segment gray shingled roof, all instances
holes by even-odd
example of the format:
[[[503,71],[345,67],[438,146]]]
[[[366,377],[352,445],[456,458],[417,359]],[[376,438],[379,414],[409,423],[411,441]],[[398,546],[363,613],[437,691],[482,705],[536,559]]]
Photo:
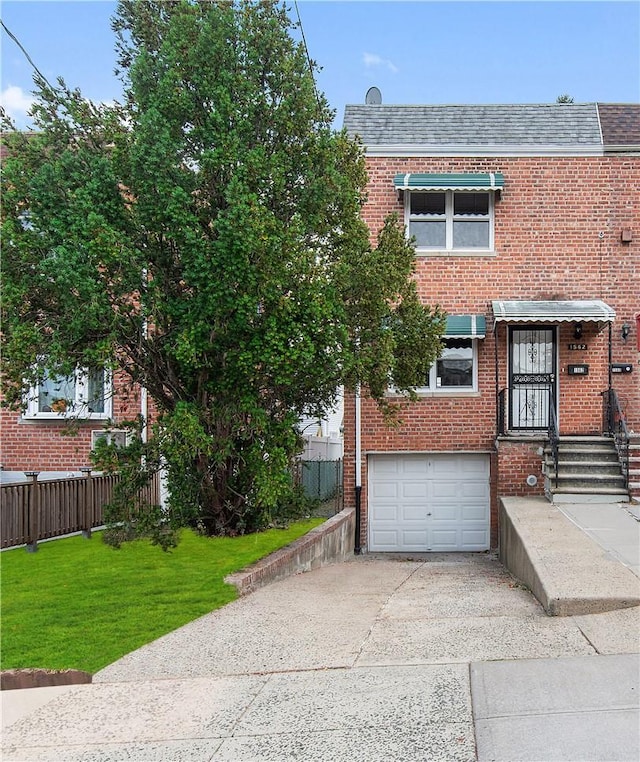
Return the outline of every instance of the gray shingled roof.
[[[598,146],[602,143],[596,103],[587,104],[454,105],[347,105],[345,109],[344,126],[351,136],[359,135],[365,145],[423,145],[472,146],[477,145],[528,146]]]

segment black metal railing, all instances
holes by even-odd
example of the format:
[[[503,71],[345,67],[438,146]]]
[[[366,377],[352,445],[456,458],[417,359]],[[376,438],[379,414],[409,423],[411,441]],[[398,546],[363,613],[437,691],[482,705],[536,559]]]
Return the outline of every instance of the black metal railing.
[[[554,486],[557,487],[558,483],[559,446],[560,437],[559,436],[557,412],[552,393],[549,398],[548,427],[548,432],[549,446],[553,463],[554,471]]]
[[[609,389],[603,393],[603,430],[608,434],[613,437],[617,452],[621,470],[624,480],[624,487],[628,490],[629,480],[629,454],[630,440],[629,431],[626,422],[626,416],[621,406],[619,398],[615,390]]]
[[[497,395],[497,429],[498,435],[505,435],[507,430],[506,423],[506,399],[507,389],[503,388]]]

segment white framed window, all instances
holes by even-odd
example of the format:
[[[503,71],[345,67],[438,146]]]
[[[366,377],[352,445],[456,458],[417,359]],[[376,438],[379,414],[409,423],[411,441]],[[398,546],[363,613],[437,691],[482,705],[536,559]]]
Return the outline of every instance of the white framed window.
[[[488,191],[475,191],[438,190],[434,191],[405,191],[405,222],[408,236],[415,238],[417,252],[459,252],[472,253],[494,251],[494,223],[495,193]]]
[[[56,375],[46,370],[39,384],[31,388],[28,395],[24,417],[28,419],[57,420],[62,418],[91,419],[110,419],[112,411],[111,399],[112,387],[110,374],[103,369],[92,369],[82,368],[67,376]]]
[[[442,353],[436,362],[431,367],[426,384],[415,391],[419,393],[439,393],[474,392],[478,390],[477,367],[477,340],[469,338],[443,338],[444,347]]]

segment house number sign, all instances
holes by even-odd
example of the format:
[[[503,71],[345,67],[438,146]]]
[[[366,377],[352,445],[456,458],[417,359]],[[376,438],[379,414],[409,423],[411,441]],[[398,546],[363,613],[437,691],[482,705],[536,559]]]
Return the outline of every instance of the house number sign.
[[[579,351],[583,351],[587,350],[587,344],[585,343],[569,343],[568,345],[568,349],[574,351],[578,350]]]

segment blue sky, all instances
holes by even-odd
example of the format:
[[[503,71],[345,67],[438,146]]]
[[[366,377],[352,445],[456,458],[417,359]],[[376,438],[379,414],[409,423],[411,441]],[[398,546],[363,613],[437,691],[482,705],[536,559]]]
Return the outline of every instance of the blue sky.
[[[573,1],[566,2],[478,1],[384,0],[298,0],[298,8],[311,57],[322,67],[317,84],[337,112],[336,125],[341,126],[345,103],[362,103],[367,89],[375,84],[382,92],[383,103],[548,103],[567,92],[577,101],[640,102],[640,1],[621,2]],[[121,88],[113,73],[115,64],[114,39],[109,22],[117,3],[98,0],[2,0],[0,11],[3,22],[19,40],[44,75],[52,82],[59,75],[93,101],[109,101],[120,98]],[[2,30],[1,101],[20,126],[26,126],[33,70],[22,51]],[[297,14],[291,0],[292,18]]]

